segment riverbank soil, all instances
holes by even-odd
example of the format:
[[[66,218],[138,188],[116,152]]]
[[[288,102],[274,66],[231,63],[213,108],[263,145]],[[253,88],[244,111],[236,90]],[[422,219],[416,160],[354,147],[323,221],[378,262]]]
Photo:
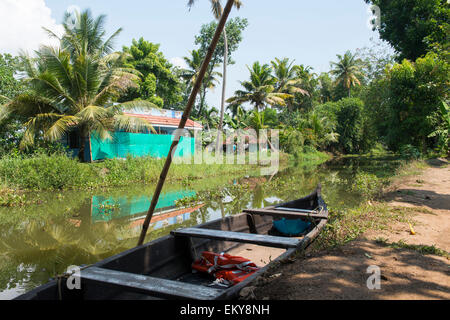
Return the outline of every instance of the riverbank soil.
[[[411,225],[407,223],[394,223],[382,231],[367,231],[359,238],[335,249],[319,252],[307,252],[303,257],[299,257],[293,262],[281,265],[257,281],[252,290],[246,290],[244,298],[279,300],[338,299],[450,299],[450,262],[448,254],[450,250],[450,166],[447,160],[428,161],[429,167],[420,174],[404,177],[393,183],[381,199],[391,207],[409,207]],[[376,284],[369,277],[375,274],[366,270],[371,266],[378,266],[380,273],[380,288],[369,289],[367,283]]]

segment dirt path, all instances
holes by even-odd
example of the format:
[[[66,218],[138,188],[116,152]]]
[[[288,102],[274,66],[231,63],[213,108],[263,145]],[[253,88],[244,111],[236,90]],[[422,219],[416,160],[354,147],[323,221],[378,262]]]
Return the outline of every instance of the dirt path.
[[[434,254],[422,254],[417,250],[404,248],[409,245],[421,245],[426,250],[440,249],[448,253],[450,249],[450,169],[447,161],[432,161],[427,169],[422,174],[405,178],[399,183],[395,184],[385,196],[385,200],[392,206],[403,206],[414,208],[412,216],[414,235],[411,233],[409,223],[396,223],[387,231],[380,232],[368,231],[360,238],[332,251],[307,254],[308,258],[299,258],[295,262],[283,265],[271,272],[271,277],[260,280],[250,295],[251,298],[277,300],[334,299],[450,299],[450,262],[447,257]],[[367,281],[372,274],[366,271],[369,266],[378,266],[381,273],[381,282],[380,289],[368,290]],[[393,248],[392,243],[402,244]]]

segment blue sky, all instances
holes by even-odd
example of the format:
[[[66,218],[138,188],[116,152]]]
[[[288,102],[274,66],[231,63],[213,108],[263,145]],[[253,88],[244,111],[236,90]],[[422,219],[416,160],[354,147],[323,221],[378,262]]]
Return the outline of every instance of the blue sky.
[[[295,59],[296,63],[312,66],[317,73],[329,70],[329,63],[336,58],[337,53],[341,54],[348,50],[354,50],[371,44],[370,38],[378,39],[378,34],[367,27],[369,16],[366,3],[362,0],[317,0],[313,1],[285,0],[274,1],[264,0],[243,0],[244,4],[240,11],[233,11],[232,16],[246,17],[249,21],[249,26],[244,35],[244,39],[234,57],[236,64],[230,67],[227,96],[231,96],[240,86],[238,80],[248,79],[248,72],[246,66],[257,60],[268,64],[274,57]],[[143,37],[147,40],[161,45],[161,50],[168,59],[176,59],[187,55],[194,47],[194,37],[199,31],[202,24],[212,21],[209,0],[199,0],[190,12],[186,6],[187,0],[156,1],[148,0],[130,0],[126,1],[108,0],[1,0],[6,2],[11,1],[39,3],[51,10],[48,14],[55,24],[60,24],[66,8],[74,5],[82,9],[90,8],[95,15],[107,14],[107,32],[111,33],[121,26],[124,30],[115,44],[118,50],[123,45],[130,45],[133,38]],[[209,103],[217,107],[220,101],[220,87],[208,97]],[[0,13],[0,18],[6,13]],[[9,24],[8,29],[13,29]]]

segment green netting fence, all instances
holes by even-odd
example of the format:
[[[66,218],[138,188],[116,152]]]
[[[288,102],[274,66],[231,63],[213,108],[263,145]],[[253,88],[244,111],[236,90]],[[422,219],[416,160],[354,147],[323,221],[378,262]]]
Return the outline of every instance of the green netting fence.
[[[114,132],[111,139],[105,140],[101,140],[97,134],[91,134],[91,152],[93,161],[97,160],[119,158],[125,158],[129,156],[137,157],[142,156],[149,156],[157,158],[163,158],[167,157],[171,145],[174,138],[174,135],[165,135],[138,133],[118,132]],[[195,141],[193,137],[181,137],[179,144],[175,153],[175,157],[182,157],[194,155],[195,145]]]

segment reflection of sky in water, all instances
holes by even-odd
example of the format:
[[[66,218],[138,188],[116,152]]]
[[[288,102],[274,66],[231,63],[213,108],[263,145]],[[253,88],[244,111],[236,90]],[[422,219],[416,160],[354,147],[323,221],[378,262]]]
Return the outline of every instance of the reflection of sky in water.
[[[284,201],[283,200],[283,199],[277,197],[271,196],[273,197],[267,197],[264,199],[265,201],[270,203],[273,204],[280,202]]]

